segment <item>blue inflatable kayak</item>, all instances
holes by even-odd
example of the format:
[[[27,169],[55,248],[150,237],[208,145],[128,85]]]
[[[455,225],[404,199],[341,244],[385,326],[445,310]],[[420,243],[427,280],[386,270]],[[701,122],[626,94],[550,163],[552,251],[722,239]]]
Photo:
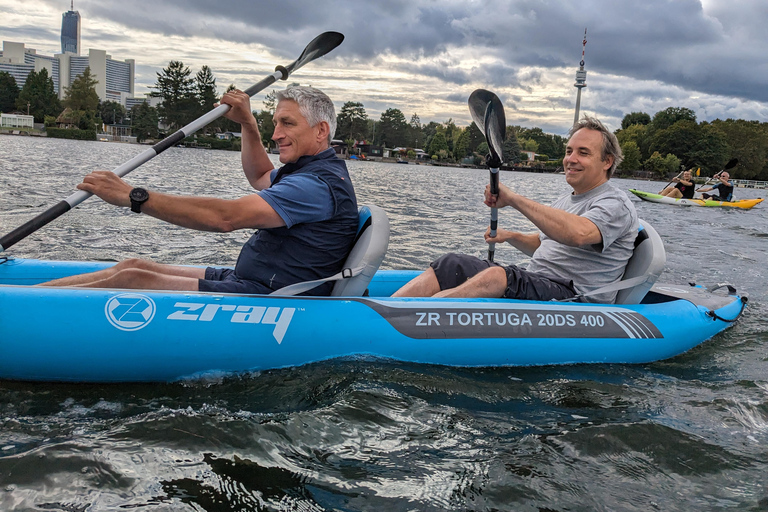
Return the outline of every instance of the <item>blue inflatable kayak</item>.
[[[730,326],[740,314],[746,300],[732,292],[714,293],[700,287],[655,284],[638,304],[599,304],[519,301],[496,299],[392,299],[389,295],[418,273],[414,271],[377,271],[367,285],[369,296],[339,296],[312,298],[301,296],[228,295],[204,293],[41,287],[28,286],[58,277],[105,268],[109,263],[0,259],[0,378],[42,381],[110,382],[160,382],[218,374],[232,374],[294,366],[335,358],[363,356],[437,365],[482,366],[548,365],[578,363],[642,363],[673,357],[696,346]]]

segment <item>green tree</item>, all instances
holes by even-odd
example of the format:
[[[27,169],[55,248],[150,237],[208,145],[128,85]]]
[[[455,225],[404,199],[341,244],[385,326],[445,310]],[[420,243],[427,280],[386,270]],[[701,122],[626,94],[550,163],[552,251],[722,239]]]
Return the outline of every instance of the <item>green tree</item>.
[[[380,121],[377,130],[377,136],[383,146],[392,148],[406,145],[407,123],[403,114],[399,109],[390,108],[381,114]]]
[[[464,158],[470,154],[469,147],[469,140],[470,136],[469,132],[469,128],[464,128],[461,132],[456,141],[454,145],[454,154],[457,160],[461,161]]]
[[[468,127],[469,133],[469,150],[473,152],[477,151],[478,146],[483,142],[485,142],[485,137],[482,132],[473,121]],[[507,127],[507,134],[510,131],[510,127]]]
[[[99,106],[99,114],[104,124],[122,124],[126,116],[126,110],[120,103],[108,100],[100,103]]]
[[[273,144],[272,138],[275,128],[273,118],[273,113],[265,109],[258,114],[255,114],[256,119],[258,124],[263,146],[269,149]]]
[[[445,135],[442,131],[438,131],[432,138],[428,148],[427,153],[431,155],[440,155],[441,151],[445,151],[447,156],[448,148],[448,144]]]
[[[6,72],[0,72],[0,112],[9,113],[15,110],[16,102],[20,92],[14,77]]]
[[[276,92],[273,90],[265,96],[263,103],[264,105],[264,109],[271,114],[274,114],[277,105]]]
[[[701,129],[697,123],[688,119],[684,119],[676,122],[667,128],[655,132],[651,138],[651,147],[656,151],[663,155],[671,153],[676,156],[682,161],[684,166],[688,168],[700,165],[693,153],[693,150],[696,146],[701,136]]]
[[[197,114],[201,115],[213,109],[214,102],[215,104],[218,98],[217,93],[216,81],[211,70],[207,65],[203,65],[201,69],[195,76],[194,89],[199,107]]]
[[[665,163],[663,158],[657,150],[645,161],[644,166],[645,170],[651,172],[658,178],[662,178],[666,176],[667,167]]]
[[[691,164],[690,167],[694,166],[699,167],[708,174],[713,174],[721,170],[730,157],[731,151],[724,133],[716,127],[707,123],[702,123],[699,127],[699,136],[695,144],[688,153],[688,157]]]
[[[622,121],[621,125],[621,129],[626,129],[634,125],[638,125],[643,126],[647,125],[651,123],[651,118],[649,114],[642,112],[632,112],[632,113],[625,115]]]
[[[336,138],[362,140],[366,138],[368,129],[368,116],[362,103],[349,101],[345,103],[337,116],[337,121]]]
[[[153,86],[155,90],[154,95],[162,99],[158,109],[159,117],[173,129],[179,128],[193,119],[196,112],[197,99],[195,98],[190,69],[180,61],[170,61],[169,65],[160,72],[157,72],[157,83]]]
[[[690,121],[694,123],[696,122],[696,116],[693,110],[683,107],[670,107],[661,111],[660,111],[655,114],[651,123],[653,130],[663,130],[668,128],[680,121]]]
[[[538,152],[539,146],[535,140],[523,137],[518,137],[518,141],[522,150],[527,151],[533,151],[534,153]]]
[[[95,87],[99,82],[91,75],[90,67],[86,67],[82,74],[77,75],[68,88],[65,88],[65,94],[63,104],[66,107],[74,111],[97,111],[100,101],[97,93]]]
[[[640,169],[641,165],[641,152],[636,142],[630,140],[620,145],[624,156],[624,159],[618,169],[629,171]]]
[[[633,124],[624,129],[621,129],[615,132],[616,135],[619,142],[622,146],[628,142],[635,142],[641,153],[641,161],[646,160],[650,155],[649,151],[650,147],[647,126],[639,124]]]
[[[131,109],[131,118],[132,134],[137,137],[138,142],[148,139],[155,139],[159,138],[158,128],[159,116],[156,108],[150,106],[148,102],[142,102]]]
[[[29,114],[34,116],[36,122],[43,123],[46,115],[57,116],[61,113],[62,109],[61,104],[55,91],[53,81],[49,76],[46,68],[42,68],[39,72],[30,72],[23,87],[20,92],[16,100],[16,105],[17,109],[23,112],[29,111]]]
[[[415,113],[411,117],[407,131],[407,146],[415,148],[424,149],[426,139],[423,128],[421,124],[419,116]]]
[[[752,121],[728,119],[724,121],[718,119],[711,124],[724,134],[731,152],[729,156],[738,158],[739,164],[737,168],[730,171],[732,177],[738,171],[738,178],[747,179],[768,179],[768,172],[764,178],[758,178],[768,163],[768,123],[761,123],[757,121]]]
[[[510,165],[522,162],[521,161],[521,149],[514,129],[507,129],[506,136],[503,146],[503,159],[506,164]]]

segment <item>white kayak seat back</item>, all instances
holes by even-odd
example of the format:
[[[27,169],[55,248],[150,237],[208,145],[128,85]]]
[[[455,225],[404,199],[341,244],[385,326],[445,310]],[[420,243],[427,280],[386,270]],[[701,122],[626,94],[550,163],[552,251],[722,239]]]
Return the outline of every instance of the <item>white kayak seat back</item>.
[[[359,220],[357,238],[344,264],[342,273],[346,274],[344,278],[336,281],[330,296],[361,296],[365,294],[368,285],[384,259],[388,246],[390,234],[390,225],[386,212],[380,207],[373,205],[367,205],[359,208]],[[362,269],[353,276],[348,278],[356,269]]]
[[[353,246],[340,272],[332,276],[315,280],[291,284],[273,292],[269,295],[287,296],[301,294],[329,281],[336,281],[330,296],[363,296],[372,278],[378,269],[385,256],[388,245],[390,233],[390,227],[388,217],[383,209],[373,205],[359,207],[359,217],[357,233]]]
[[[662,240],[654,228],[647,222],[641,219],[639,232],[636,239],[634,252],[628,262],[621,281],[626,281],[631,279],[645,277],[640,283],[628,288],[618,291],[615,304],[639,304],[646,295],[662,272],[666,262],[666,254]]]

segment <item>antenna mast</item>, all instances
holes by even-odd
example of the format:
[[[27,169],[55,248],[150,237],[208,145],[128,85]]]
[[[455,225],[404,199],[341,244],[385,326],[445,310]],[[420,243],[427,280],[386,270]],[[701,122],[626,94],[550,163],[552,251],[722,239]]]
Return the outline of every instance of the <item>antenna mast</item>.
[[[584,38],[582,42],[582,56],[579,69],[576,73],[576,82],[574,85],[577,89],[577,96],[574,120],[574,126],[578,121],[579,117],[581,94],[581,90],[586,87],[586,76],[587,72],[584,68],[585,62],[585,49],[587,42],[586,35],[588,30],[585,28]]]

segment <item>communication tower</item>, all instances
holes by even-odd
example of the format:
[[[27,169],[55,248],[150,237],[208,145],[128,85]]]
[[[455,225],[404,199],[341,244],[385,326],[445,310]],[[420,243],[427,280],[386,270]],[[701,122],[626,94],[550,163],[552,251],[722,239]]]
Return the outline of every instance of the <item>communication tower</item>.
[[[585,28],[582,51],[582,56],[579,69],[576,73],[576,82],[574,85],[577,89],[577,95],[574,120],[574,126],[578,121],[579,117],[581,94],[581,90],[587,86],[586,79],[587,72],[584,68],[585,62],[584,58],[585,56],[585,47],[587,43],[586,35],[588,30]]]

